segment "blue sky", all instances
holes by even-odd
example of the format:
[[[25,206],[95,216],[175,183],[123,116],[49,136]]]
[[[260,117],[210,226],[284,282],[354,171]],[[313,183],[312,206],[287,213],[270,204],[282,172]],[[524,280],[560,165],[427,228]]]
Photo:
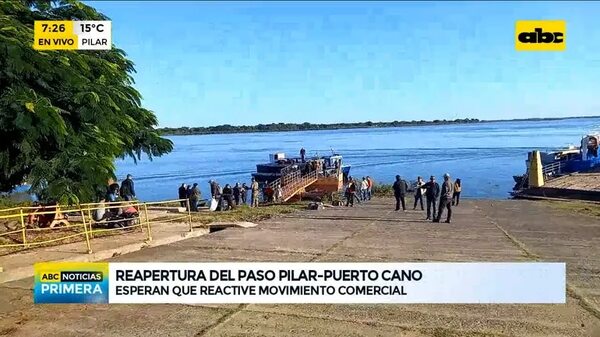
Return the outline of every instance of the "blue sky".
[[[275,122],[312,122],[317,123],[469,118],[490,119],[600,115],[600,27],[596,24],[600,14],[599,2],[336,2],[194,2],[158,1],[104,2],[87,2],[113,20],[113,43],[125,50],[136,65],[136,87],[144,96],[144,105],[156,113],[161,126],[205,126],[221,124],[246,125]],[[563,52],[516,52],[514,45],[515,20],[562,19],[567,21],[567,50]]]

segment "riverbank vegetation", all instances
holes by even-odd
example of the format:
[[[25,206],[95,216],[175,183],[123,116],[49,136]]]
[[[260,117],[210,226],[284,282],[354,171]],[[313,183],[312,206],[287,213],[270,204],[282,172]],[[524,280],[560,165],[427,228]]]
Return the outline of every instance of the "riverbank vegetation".
[[[192,213],[192,222],[197,223],[208,224],[214,222],[257,222],[271,218],[280,215],[293,213],[306,208],[307,206],[307,202],[296,202],[298,203],[279,204],[267,205],[256,208],[252,208],[246,205],[238,207],[236,209],[223,212],[204,212]]]
[[[372,188],[372,195],[376,197],[394,197],[393,185],[389,184],[374,184]]]
[[[115,177],[115,158],[130,157],[137,161],[145,153],[150,159],[172,151],[172,142],[161,137],[155,129],[158,123],[154,114],[141,106],[141,95],[133,86],[132,73],[136,70],[122,49],[114,48],[104,51],[35,51],[32,46],[34,20],[109,20],[106,16],[78,1],[17,0],[12,1],[0,1],[0,112],[0,131],[5,141],[0,142],[0,192],[8,192],[25,182],[31,185],[31,192],[38,194],[43,201],[58,201],[64,204],[91,201],[100,193],[104,193],[109,179]]]
[[[318,124],[305,122],[303,123],[279,123],[261,124],[249,126],[245,125],[237,126],[227,124],[215,126],[203,127],[165,127],[157,129],[161,135],[189,135],[212,134],[245,133],[292,131],[327,130],[344,129],[373,128],[403,127],[410,126],[438,125],[504,122],[539,121],[547,121],[567,119],[591,118],[588,116],[582,117],[563,117],[541,118],[508,119],[504,120],[482,120],[471,118],[448,120],[432,120],[428,121],[424,120],[381,122],[375,122],[369,121],[365,122],[349,123]]]
[[[245,125],[237,126],[227,124],[223,125],[204,127],[187,127],[171,128],[167,127],[158,129],[161,135],[185,135],[208,134],[242,133],[261,132],[296,131],[323,130],[346,129],[369,128],[380,128],[410,126],[431,125],[454,124],[479,123],[481,120],[465,118],[467,119],[443,120],[424,121],[426,120],[414,121],[373,122],[372,121],[351,123],[315,124],[306,122],[304,123],[281,123],[261,124],[250,126]]]

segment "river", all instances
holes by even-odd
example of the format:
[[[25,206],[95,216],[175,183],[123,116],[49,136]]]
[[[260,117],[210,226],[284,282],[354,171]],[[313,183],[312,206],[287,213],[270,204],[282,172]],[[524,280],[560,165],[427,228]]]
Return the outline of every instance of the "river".
[[[307,156],[331,154],[331,148],[343,155],[345,163],[352,166],[350,173],[355,177],[370,175],[376,182],[391,183],[397,173],[412,181],[419,175],[426,178],[433,174],[439,178],[447,171],[453,178],[461,178],[464,198],[506,199],[514,184],[512,176],[524,173],[527,153],[533,149],[547,150],[570,145],[579,145],[582,136],[600,128],[600,118],[580,118],[549,121],[529,121],[497,122],[455,125],[437,125],[393,128],[309,131],[264,133],[176,136],[167,137],[174,142],[174,150],[169,154],[151,161],[144,157],[137,165],[130,159],[117,161],[117,173],[120,180],[129,172],[134,176],[136,192],[140,199],[153,201],[177,198],[177,190],[181,183],[199,183],[204,198],[208,192],[208,179],[216,179],[223,187],[225,183],[248,182],[257,163],[267,162],[271,153],[280,152],[297,156],[301,147],[307,149]]]

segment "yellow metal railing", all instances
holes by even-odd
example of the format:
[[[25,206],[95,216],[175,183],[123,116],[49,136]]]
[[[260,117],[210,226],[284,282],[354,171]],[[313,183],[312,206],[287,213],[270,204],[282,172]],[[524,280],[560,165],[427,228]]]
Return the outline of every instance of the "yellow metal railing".
[[[155,202],[126,201],[95,203],[87,203],[70,206],[57,205],[43,206],[18,207],[6,209],[0,209],[0,235],[0,254],[4,249],[19,248],[29,248],[37,246],[50,245],[54,243],[69,240],[69,242],[84,241],[88,252],[92,254],[92,238],[111,233],[129,233],[133,231],[146,232],[146,241],[152,241],[152,226],[177,221],[189,223],[189,232],[193,231],[189,201],[185,199],[172,200]],[[187,212],[172,214],[167,212],[153,213],[148,208],[154,206],[168,206],[173,203],[178,203],[185,202]],[[124,210],[132,207],[136,209],[135,215],[130,217],[123,216]],[[102,219],[97,220],[92,214],[103,213]],[[1,231],[2,226],[8,231]],[[82,240],[73,239],[78,237]]]

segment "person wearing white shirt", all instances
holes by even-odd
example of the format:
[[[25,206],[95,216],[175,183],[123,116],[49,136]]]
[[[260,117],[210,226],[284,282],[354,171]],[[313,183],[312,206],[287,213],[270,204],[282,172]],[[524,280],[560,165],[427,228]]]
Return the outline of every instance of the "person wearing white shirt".
[[[365,177],[362,178],[361,187],[361,196],[363,201],[366,201],[368,197],[368,192],[369,186],[368,182]]]

